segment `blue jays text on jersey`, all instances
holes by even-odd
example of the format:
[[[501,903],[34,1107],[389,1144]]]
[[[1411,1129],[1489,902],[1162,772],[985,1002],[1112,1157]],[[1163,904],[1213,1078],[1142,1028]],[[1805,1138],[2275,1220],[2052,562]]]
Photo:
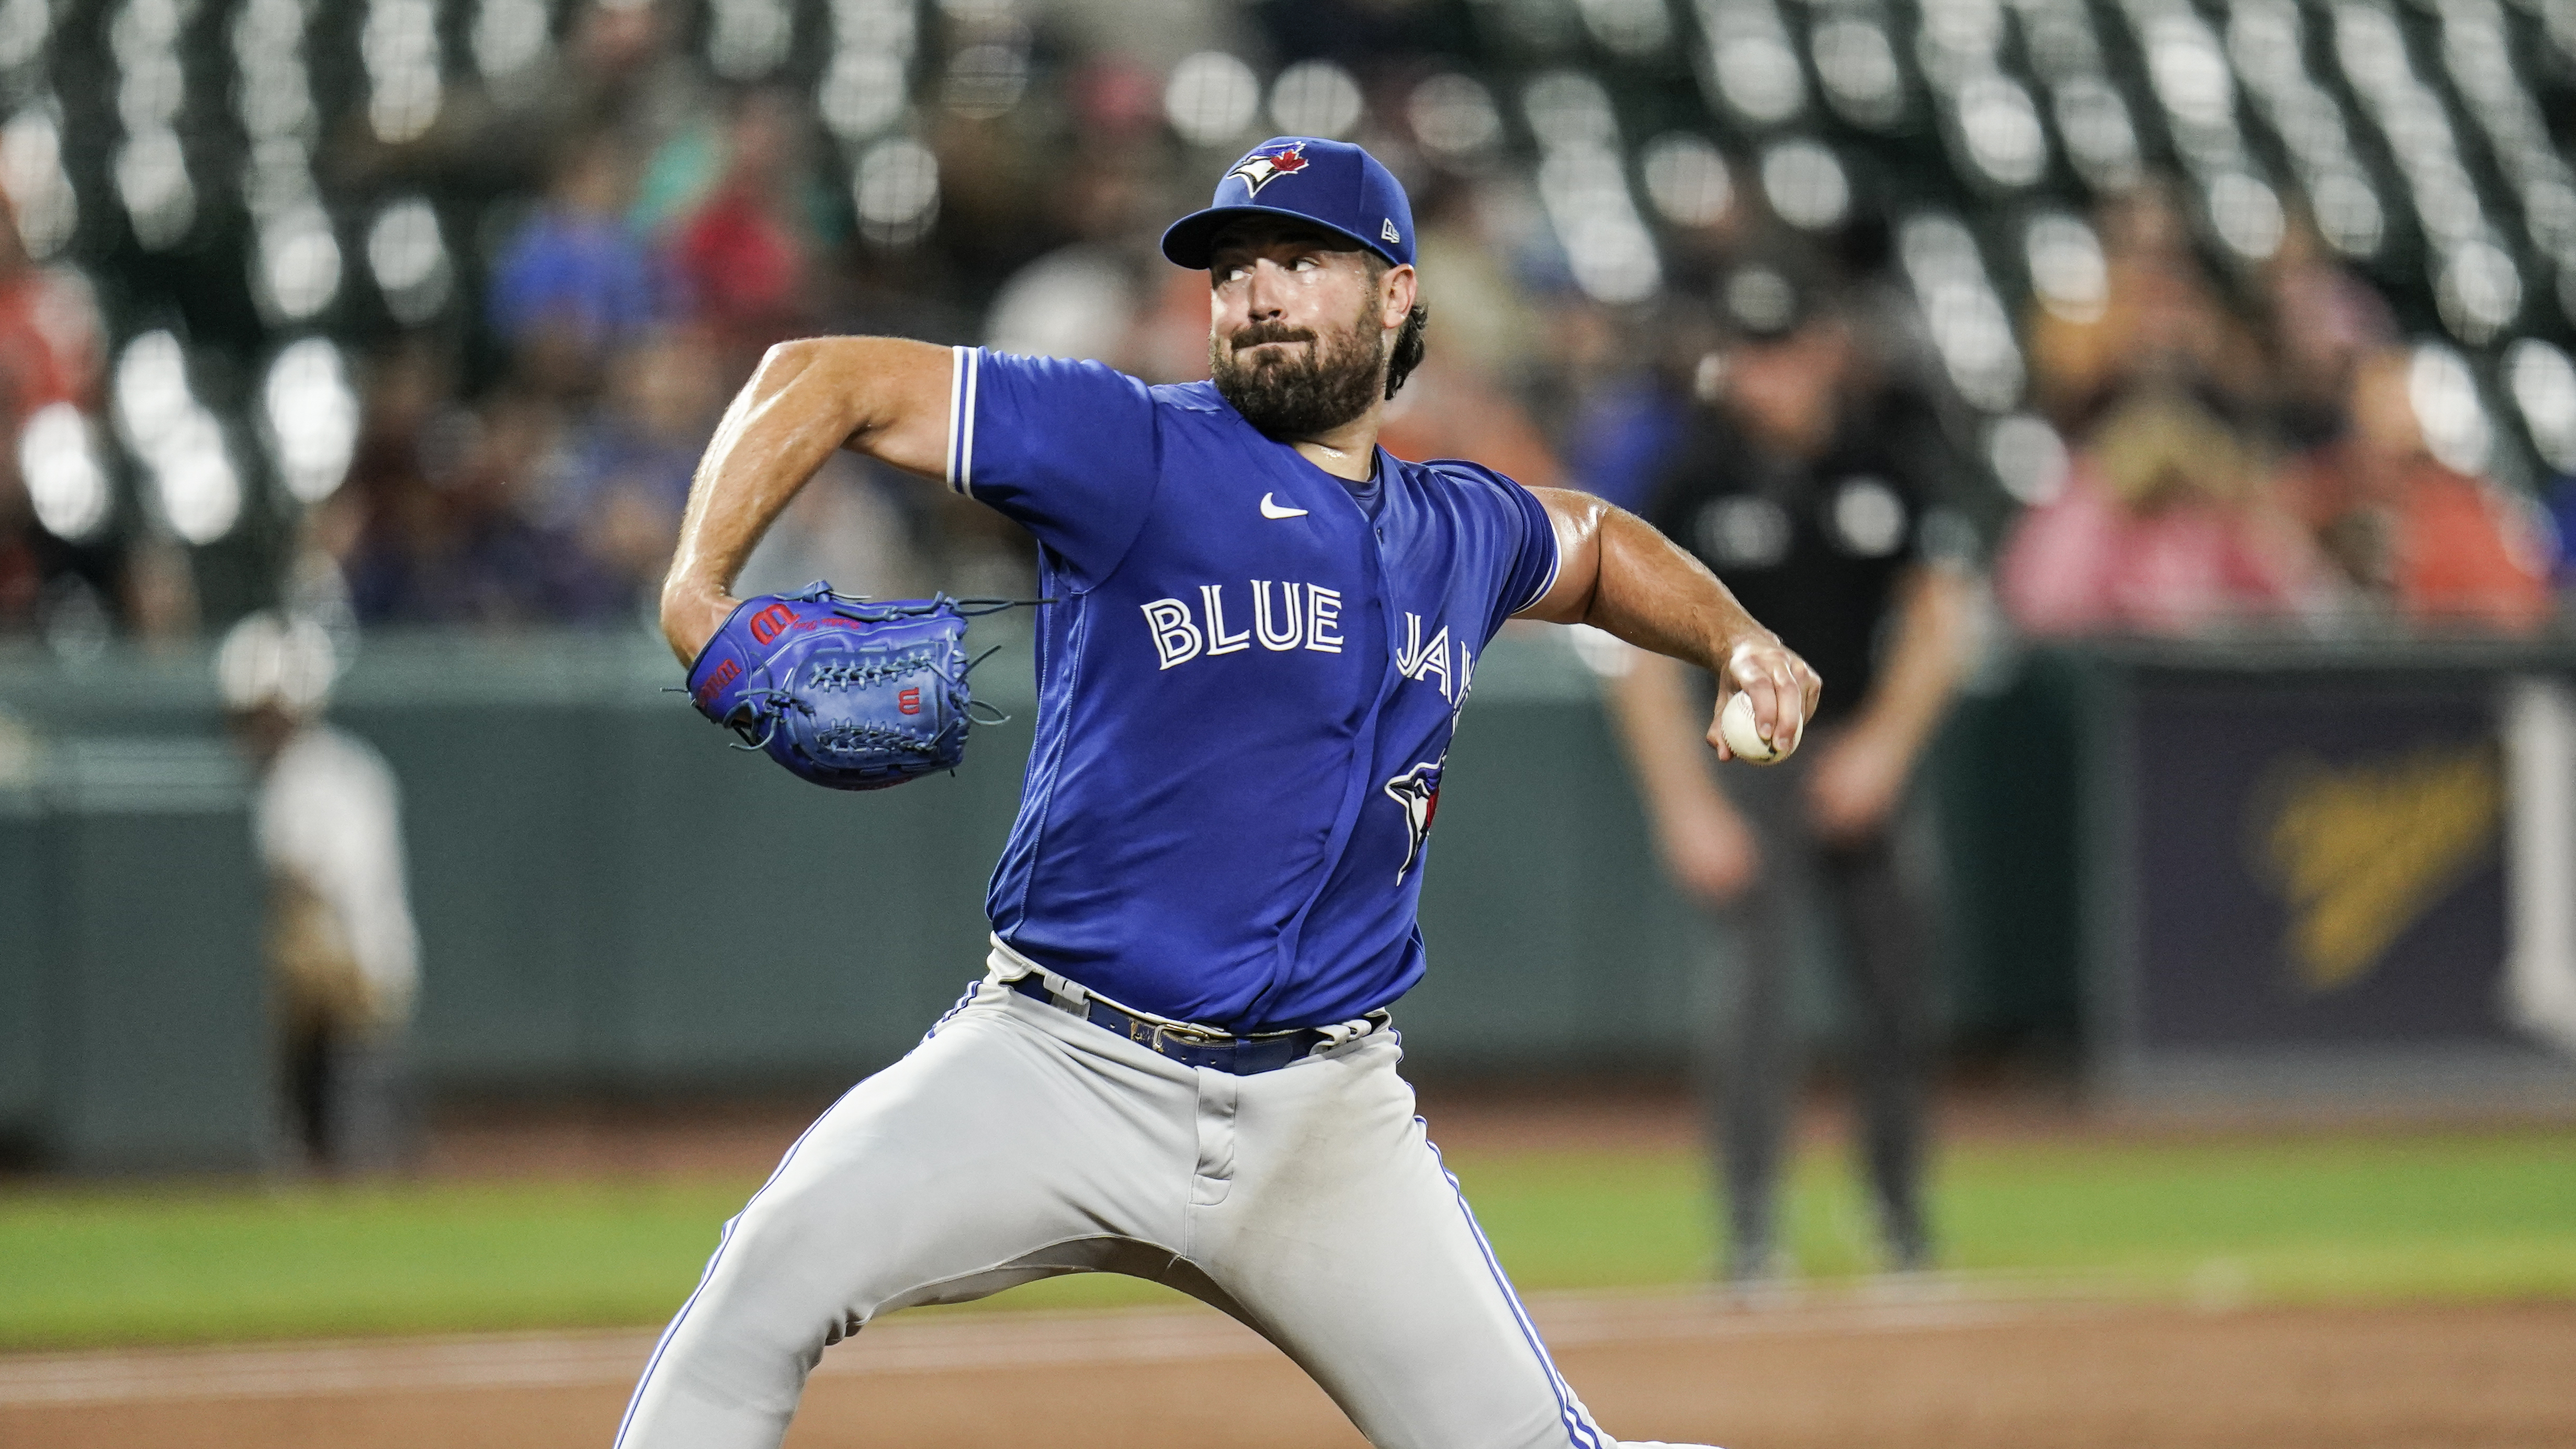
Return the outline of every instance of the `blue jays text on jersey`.
[[[1545,508],[1519,484],[1473,464],[1376,458],[1381,492],[1373,517],[1342,481],[1249,426],[1210,384],[1152,387],[1100,365],[955,349],[947,481],[1027,526],[1040,543],[1041,592],[1062,601],[1040,611],[1036,657],[1040,705],[1020,813],[987,893],[994,931],[1027,957],[1131,1008],[1247,1033],[1350,1019],[1393,1001],[1424,972],[1415,908],[1443,760],[1481,650],[1509,616],[1536,603],[1553,583],[1560,559]]]

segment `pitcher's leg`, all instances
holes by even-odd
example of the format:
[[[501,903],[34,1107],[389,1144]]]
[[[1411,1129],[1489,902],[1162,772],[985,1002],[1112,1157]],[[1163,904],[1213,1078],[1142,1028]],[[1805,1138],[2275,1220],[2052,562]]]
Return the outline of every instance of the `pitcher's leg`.
[[[1222,1127],[1231,1148],[1230,1173],[1221,1193],[1205,1190],[1191,1213],[1190,1256],[1232,1300],[1231,1308],[1315,1377],[1377,1449],[1615,1449],[1555,1366],[1458,1190],[1414,1118],[1412,1092],[1395,1072],[1395,1042],[1377,1038],[1324,1059],[1241,1080]]]
[[[1190,1099],[1185,1068],[1158,1072],[1076,1048],[1023,1019],[1038,1008],[987,987],[990,998],[954,1017],[909,1057],[862,1083],[816,1121],[726,1230],[699,1286],[659,1342],[619,1429],[617,1449],[773,1449],[783,1438],[807,1377],[826,1346],[883,1312],[921,1302],[964,1300],[1067,1269],[1096,1266],[1101,1242],[1174,1243],[1180,1230],[1177,1194],[1155,1186],[1187,1169]]]

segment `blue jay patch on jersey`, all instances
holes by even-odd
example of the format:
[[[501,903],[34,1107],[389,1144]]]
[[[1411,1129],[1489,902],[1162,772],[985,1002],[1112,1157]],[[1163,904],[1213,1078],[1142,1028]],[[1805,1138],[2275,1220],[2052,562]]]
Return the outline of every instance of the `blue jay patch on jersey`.
[[[1404,809],[1408,836],[1406,856],[1395,877],[1400,886],[1420,855],[1436,814],[1441,776],[1445,763],[1445,752],[1439,761],[1416,765],[1385,782],[1384,792]]]
[[[1349,1020],[1396,999],[1425,969],[1415,912],[1443,765],[1482,649],[1506,619],[1546,594],[1559,560],[1544,506],[1517,483],[1472,464],[1376,458],[1383,499],[1373,520],[1342,481],[1250,427],[1209,384],[1153,388],[1103,366],[957,349],[949,482],[1028,527],[1039,543],[1042,589],[1061,602],[1038,617],[1038,720],[1019,815],[992,880],[986,904],[995,932],[1030,959],[1135,1008],[1242,1032]]]

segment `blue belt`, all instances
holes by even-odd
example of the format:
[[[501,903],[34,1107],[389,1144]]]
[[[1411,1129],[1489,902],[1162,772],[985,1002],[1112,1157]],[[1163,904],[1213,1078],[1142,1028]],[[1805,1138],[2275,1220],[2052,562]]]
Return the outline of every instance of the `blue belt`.
[[[1249,1036],[1210,1034],[1141,1016],[1096,997],[1089,997],[1079,1014],[1087,1021],[1183,1065],[1213,1069],[1237,1075],[1254,1075],[1285,1067],[1307,1056],[1316,1048],[1348,1037],[1313,1028]],[[1032,973],[1010,982],[1013,990],[1054,1006],[1057,1000],[1041,978]],[[1371,1014],[1372,1029],[1383,1024],[1385,1013]]]

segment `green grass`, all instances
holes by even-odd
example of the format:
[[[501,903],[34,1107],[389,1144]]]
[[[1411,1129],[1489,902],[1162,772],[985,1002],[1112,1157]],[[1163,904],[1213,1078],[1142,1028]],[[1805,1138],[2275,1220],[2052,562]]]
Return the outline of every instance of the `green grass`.
[[[716,1226],[744,1200],[747,1184],[722,1182],[673,1186],[441,1184],[147,1192],[36,1192],[0,1198],[0,1347],[622,1324],[646,1322],[675,1308],[713,1244]]]
[[[665,1317],[685,1295],[722,1222],[756,1183],[723,1180],[669,1184],[421,1184],[146,1190],[30,1189],[0,1195],[0,1350],[338,1334],[649,1324]],[[2109,1291],[2290,1301],[2576,1297],[2576,1131],[2435,1136],[2355,1136],[2175,1143],[1969,1144],[1947,1155],[1936,1200],[1945,1261],[1963,1271],[2072,1277]],[[1508,1269],[1531,1290],[1673,1284],[1703,1276],[1714,1250],[1706,1177],[1690,1156],[1551,1152],[1452,1157],[1455,1168]],[[1875,1256],[1865,1199],[1837,1157],[1802,1162],[1787,1207],[1792,1247],[1803,1272],[1828,1279],[1869,1271]],[[1151,1302],[1163,1289],[1095,1275],[1033,1286],[995,1300],[1016,1307]]]

